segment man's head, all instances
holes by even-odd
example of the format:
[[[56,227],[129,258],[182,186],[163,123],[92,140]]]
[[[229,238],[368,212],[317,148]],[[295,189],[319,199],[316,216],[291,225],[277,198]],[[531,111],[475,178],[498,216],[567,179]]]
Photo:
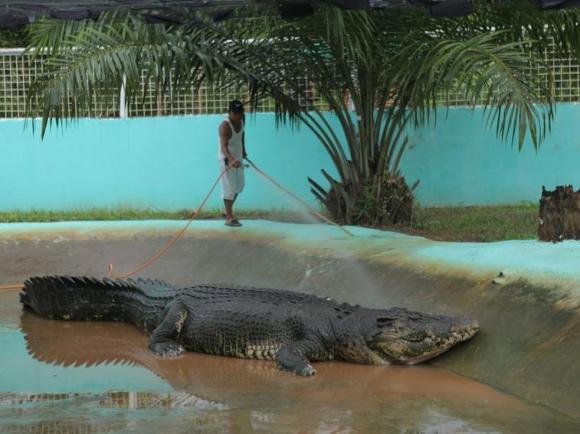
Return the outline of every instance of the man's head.
[[[240,121],[242,118],[244,114],[244,107],[242,102],[238,100],[232,100],[229,104],[228,113],[231,120],[236,121]]]
[[[365,318],[365,323],[363,327],[366,336],[366,344],[376,357],[390,363],[409,365],[420,363],[435,357],[456,345],[473,337],[479,331],[479,326],[476,321],[460,316],[453,317],[441,315],[424,314],[398,308],[394,308],[383,312],[377,311],[375,315],[371,315]]]

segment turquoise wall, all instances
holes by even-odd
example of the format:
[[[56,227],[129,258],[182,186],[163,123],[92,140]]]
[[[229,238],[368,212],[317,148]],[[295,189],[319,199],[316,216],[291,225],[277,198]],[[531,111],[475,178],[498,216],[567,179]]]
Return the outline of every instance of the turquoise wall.
[[[576,188],[580,188],[580,104],[562,104],[557,107],[555,120],[550,134],[537,152],[529,141],[520,152],[517,147],[499,141],[493,130],[486,129],[481,110],[471,111],[465,108],[451,108],[446,118],[444,114],[440,115],[436,127],[419,129],[411,137],[411,147],[405,155],[401,170],[410,181],[422,180],[416,195],[423,206],[512,204],[527,201],[539,201],[542,184],[549,188],[564,184],[573,184]]]
[[[39,209],[61,210],[100,207],[133,207],[171,210],[196,207],[217,176],[217,128],[222,115],[197,116],[99,120],[91,119],[81,120],[66,128],[50,130],[43,142],[32,130],[30,122],[10,120],[0,122],[0,155],[4,164],[0,174],[0,211]],[[452,205],[505,204],[537,200],[542,185],[573,184],[580,187],[580,138],[578,124],[580,120],[580,105],[559,105],[552,133],[537,153],[528,143],[521,152],[511,145],[499,142],[492,131],[486,130],[481,112],[460,108],[450,109],[447,118],[440,116],[436,126],[422,128],[411,135],[411,145],[402,162],[402,171],[409,181],[422,180],[416,195],[423,206]],[[273,114],[259,114],[249,119],[247,137],[249,156],[261,167],[297,194],[315,205],[305,177],[310,176],[320,180],[320,168],[331,168],[330,160],[308,129],[293,131],[286,127],[276,130]],[[238,205],[246,209],[296,208],[293,203],[248,169],[246,189]],[[211,209],[221,206],[218,191],[207,204]]]
[[[200,116],[94,120],[83,119],[64,129],[50,131],[42,142],[32,130],[31,125],[19,120],[0,122],[0,154],[4,163],[0,175],[0,210],[16,210],[41,209],[60,210],[97,207],[130,207],[174,210],[197,207],[219,174],[217,158],[217,128],[223,116]],[[321,146],[305,131],[293,132],[288,129],[276,130],[273,114],[262,114],[249,120],[247,138],[249,155],[254,162],[293,191],[315,204],[309,191],[306,176],[319,174],[321,167],[329,166],[329,161]],[[247,208],[291,208],[297,206],[251,171],[247,171],[247,188],[240,200],[240,206]],[[208,203],[209,208],[222,206],[218,188]]]

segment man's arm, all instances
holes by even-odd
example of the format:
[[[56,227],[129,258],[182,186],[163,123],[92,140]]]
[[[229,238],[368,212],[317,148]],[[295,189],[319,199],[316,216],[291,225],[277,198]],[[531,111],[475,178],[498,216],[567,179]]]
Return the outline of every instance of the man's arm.
[[[247,158],[247,154],[245,144],[245,126],[246,128],[245,113],[242,118],[244,129],[242,134],[242,138],[243,158],[245,159]]]
[[[219,127],[220,147],[223,154],[230,164],[231,163],[234,167],[238,167],[241,163],[229,152],[228,145],[229,140],[231,137],[232,133],[227,122],[224,121]]]
[[[247,158],[247,154],[245,144],[245,130],[242,135],[242,142],[243,154],[242,154],[244,159]]]

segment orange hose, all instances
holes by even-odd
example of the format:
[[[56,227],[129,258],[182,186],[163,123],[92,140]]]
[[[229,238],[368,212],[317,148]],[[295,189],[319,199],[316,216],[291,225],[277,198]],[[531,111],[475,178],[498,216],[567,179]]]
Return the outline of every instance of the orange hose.
[[[226,167],[220,174],[207,194],[204,199],[195,212],[193,212],[187,224],[179,231],[155,254],[145,261],[134,270],[123,274],[115,274],[113,270],[113,264],[108,264],[108,269],[107,276],[116,279],[124,279],[134,275],[142,271],[158,260],[162,256],[178,241],[192,223],[197,217],[222,178],[228,169]]]
[[[6,285],[0,285],[0,291],[7,291],[12,290],[21,289],[25,286],[22,284],[10,284]]]
[[[108,265],[107,276],[116,279],[124,279],[134,275],[142,271],[154,263],[160,258],[178,241],[202,210],[209,198],[228,169],[227,166],[220,174],[207,194],[197,209],[191,215],[186,225],[180,230],[156,253],[132,271],[122,274],[115,274],[113,264]],[[308,209],[313,214],[325,221],[335,226],[347,234],[353,237],[353,234],[341,226],[314,210],[311,206],[291,192],[283,187],[272,178],[260,169],[250,160],[245,158],[255,170],[279,189],[289,195]],[[0,285],[0,291],[6,291],[24,288],[22,284]]]
[[[133,271],[122,274],[115,274],[114,271],[113,264],[108,264],[108,269],[107,276],[112,278],[123,279],[136,274],[143,270],[155,262],[169,250],[181,237],[194,220],[196,219],[220,181],[228,169],[226,167],[220,174],[207,194],[204,199],[195,212],[192,213],[186,225],[179,231],[155,254],[145,261]],[[10,284],[8,285],[0,285],[0,291],[4,291],[21,289],[25,286],[22,284]]]
[[[262,176],[270,182],[277,188],[290,196],[295,200],[301,204],[311,213],[330,224],[335,226],[342,231],[348,235],[353,237],[353,234],[349,231],[340,225],[326,217],[318,212],[307,203],[303,200],[290,191],[285,188],[272,178],[260,169],[250,160],[247,157],[246,159],[252,167],[255,170]]]

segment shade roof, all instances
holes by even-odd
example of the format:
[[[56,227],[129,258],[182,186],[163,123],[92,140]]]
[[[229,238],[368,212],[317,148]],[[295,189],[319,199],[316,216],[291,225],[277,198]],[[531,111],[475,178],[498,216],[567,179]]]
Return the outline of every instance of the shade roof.
[[[250,4],[273,3],[266,0],[72,0],[28,0],[0,1],[0,28],[16,28],[21,27],[42,16],[49,16],[55,18],[69,20],[78,20],[97,17],[103,12],[109,10],[132,10],[142,13],[152,21],[163,20],[163,14],[174,8],[199,8],[218,7],[228,9]],[[309,9],[316,3],[324,3],[333,4],[348,9],[386,8],[405,5],[423,8],[434,16],[457,16],[469,14],[472,10],[471,0],[279,0],[280,10],[282,14],[289,17],[307,14]],[[555,8],[580,6],[580,0],[538,0],[534,2],[541,8]]]

